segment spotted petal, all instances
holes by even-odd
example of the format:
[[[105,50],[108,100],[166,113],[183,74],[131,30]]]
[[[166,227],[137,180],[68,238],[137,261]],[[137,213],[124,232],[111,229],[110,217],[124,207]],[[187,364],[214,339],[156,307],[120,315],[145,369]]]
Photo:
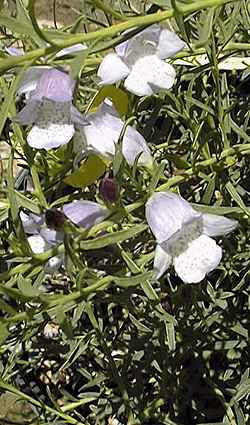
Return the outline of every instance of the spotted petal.
[[[73,136],[75,131],[72,123],[71,125],[71,102],[56,102],[49,100],[45,100],[40,108],[40,112],[35,124],[29,133],[27,139],[28,144],[32,147],[40,149],[43,148],[47,150],[52,148],[56,148],[69,142]]]
[[[158,192],[151,196],[146,205],[146,218],[151,230],[156,238],[158,243],[161,244],[166,243],[185,227],[193,222],[199,222],[202,214],[194,210],[190,204],[179,195],[167,191],[165,192]]]
[[[119,81],[124,79],[129,73],[130,70],[127,66],[118,55],[111,53],[107,55],[106,55],[102,61],[100,65],[97,74],[99,78],[100,76],[101,82],[101,84],[104,85],[112,84]]]
[[[66,216],[74,223],[79,226],[87,229],[91,227],[96,224],[100,223],[102,221],[107,217],[109,213],[107,209],[94,202],[85,200],[78,200],[63,206],[63,211]]]
[[[124,84],[127,90],[139,96],[151,95],[155,92],[160,92],[160,91],[169,89],[173,86],[176,74],[174,69],[172,65],[166,63],[160,59],[155,55],[151,55],[143,57],[137,60],[132,69],[129,75],[126,79]]]
[[[88,120],[81,114],[75,106],[71,105],[71,119],[72,123],[73,123],[77,126],[81,127],[89,124]]]
[[[38,101],[34,100],[29,100],[25,107],[16,115],[16,116],[12,118],[12,121],[19,123],[21,125],[30,125],[34,123],[38,118],[40,110],[40,105],[42,104]]]
[[[156,55],[161,59],[165,59],[173,56],[180,51],[186,46],[186,43],[178,37],[178,35],[174,32],[170,31],[166,29],[162,29],[161,33],[160,34],[158,45]]]
[[[156,275],[156,279],[159,279],[165,272],[170,266],[172,262],[172,256],[165,250],[159,245],[157,245],[155,251],[154,264],[154,268]]]
[[[217,267],[222,257],[222,252],[221,248],[217,245],[215,241],[209,237],[205,235],[201,235],[200,237],[191,242],[187,250],[178,256],[174,258],[173,262],[175,270],[178,276],[186,283],[197,283],[204,279],[206,275]]]
[[[202,219],[203,217],[203,230],[204,234],[205,234],[212,237],[215,236],[220,236],[225,235],[231,232],[237,228],[238,224],[239,223],[235,220],[231,219],[221,216],[212,214],[203,214]]]

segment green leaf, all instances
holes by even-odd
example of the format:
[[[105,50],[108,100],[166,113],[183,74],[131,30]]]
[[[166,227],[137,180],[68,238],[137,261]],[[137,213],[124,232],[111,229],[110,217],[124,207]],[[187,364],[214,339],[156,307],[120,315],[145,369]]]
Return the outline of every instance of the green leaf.
[[[73,339],[73,331],[72,326],[65,313],[61,308],[60,310],[56,312],[56,318],[58,323],[67,337],[69,339]]]
[[[143,224],[137,224],[139,225],[134,225],[133,227],[126,230],[122,230],[117,232],[96,238],[92,240],[80,242],[80,248],[83,250],[91,250],[98,249],[114,244],[118,243],[131,238],[141,233],[145,230],[147,229],[147,225]]]
[[[9,334],[8,328],[6,323],[0,322],[0,345],[2,345],[5,341],[7,338]]]
[[[93,183],[103,175],[106,169],[107,165],[107,161],[106,161],[95,155],[90,155],[86,160],[80,167],[79,169],[75,171],[69,176],[64,179],[64,182],[69,185],[77,188],[81,188],[89,186]]]
[[[129,102],[127,93],[122,90],[111,85],[107,85],[107,86],[102,87],[97,93],[91,101],[87,108],[87,111],[91,112],[98,108],[105,98],[107,98],[111,100],[118,112],[120,116],[126,115],[126,114],[128,110],[128,104]]]
[[[176,343],[175,338],[175,331],[173,323],[166,323],[165,321],[165,325],[167,340],[169,348],[171,351],[175,350]]]
[[[152,276],[152,271],[148,272],[142,273],[141,274],[133,276],[127,277],[122,278],[114,276],[113,279],[116,284],[121,287],[126,288],[135,286],[139,285],[146,280],[151,278]]]
[[[31,284],[31,280],[26,278],[26,279],[19,275],[17,285],[19,289],[24,296],[28,298],[34,298],[38,297],[41,293],[38,289],[34,288]]]
[[[248,216],[250,216],[250,213],[248,209],[245,205],[241,197],[234,186],[233,185],[230,181],[226,183],[226,188],[228,192],[231,196],[233,199],[238,205],[247,215]]]

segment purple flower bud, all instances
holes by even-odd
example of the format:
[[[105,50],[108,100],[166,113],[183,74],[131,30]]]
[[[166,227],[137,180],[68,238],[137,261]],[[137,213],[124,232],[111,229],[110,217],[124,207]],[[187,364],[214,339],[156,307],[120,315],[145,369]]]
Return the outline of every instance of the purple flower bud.
[[[119,186],[117,181],[113,178],[108,177],[104,177],[101,181],[99,187],[99,191],[103,199],[108,202],[113,203],[117,201],[119,196]]]
[[[63,226],[65,221],[65,217],[64,213],[56,209],[47,209],[45,213],[45,219],[46,225],[50,228],[57,229],[61,229]]]

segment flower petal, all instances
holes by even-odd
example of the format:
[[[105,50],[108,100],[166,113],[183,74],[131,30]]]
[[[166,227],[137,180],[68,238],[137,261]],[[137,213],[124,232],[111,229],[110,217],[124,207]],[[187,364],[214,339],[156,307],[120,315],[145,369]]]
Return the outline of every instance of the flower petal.
[[[63,264],[64,260],[64,256],[62,254],[61,256],[57,256],[51,257],[45,265],[44,269],[45,273],[50,274],[52,274],[58,271],[62,264]]]
[[[73,93],[75,85],[75,81],[70,78],[68,74],[64,72],[54,68],[47,70],[43,72],[39,80],[35,91],[32,97],[34,99],[42,100],[44,98],[49,99],[55,102],[67,102],[71,101],[73,97]]]
[[[150,26],[131,38],[126,42],[122,43],[118,49],[118,54],[122,56],[125,63],[130,67],[134,65],[136,61],[143,57],[156,54],[160,34],[162,30],[161,26],[157,24]]]
[[[172,65],[166,63],[160,59],[155,55],[151,55],[143,57],[137,60],[131,71],[129,75],[126,79],[124,84],[127,89],[131,92],[139,96],[143,96],[150,95],[156,92],[169,89],[173,86],[176,74],[174,69]]]
[[[112,84],[119,81],[124,79],[129,73],[129,69],[125,63],[120,59],[118,55],[111,53],[106,56],[105,56],[100,65],[97,74],[101,79],[101,84],[104,85]]]
[[[43,149],[47,150],[58,147],[62,145],[66,144],[70,141],[74,134],[74,125],[63,124],[59,125],[60,124],[49,124],[47,128],[42,128],[35,125],[28,134],[27,141],[30,146],[37,149]]]
[[[165,59],[173,56],[180,51],[186,46],[186,43],[182,40],[179,37],[175,32],[170,31],[166,29],[162,29],[161,33],[160,34],[158,45],[156,55],[161,59]]]
[[[46,251],[46,242],[41,235],[32,235],[27,238],[29,243],[30,247],[34,254],[40,254]]]
[[[156,279],[158,280],[165,272],[170,266],[172,262],[172,256],[165,250],[159,245],[157,245],[155,250],[154,265],[154,269],[156,273]]]
[[[123,59],[124,59],[126,52],[127,49],[129,44],[129,40],[126,40],[115,47],[115,51],[117,55]]]
[[[207,235],[212,237],[215,236],[225,235],[231,232],[237,228],[238,224],[239,223],[235,220],[231,219],[221,216],[212,214],[203,214],[202,219],[203,217],[203,233]]]
[[[44,222],[44,218],[43,216],[39,216],[31,213],[32,214],[27,214],[21,211],[20,214],[20,218],[22,222],[23,228],[25,232],[26,233],[35,234],[39,233],[40,228],[41,226]]]
[[[71,125],[71,117],[70,113],[71,109],[71,102],[56,102],[49,100],[44,100],[40,109],[39,115],[35,125],[28,134],[27,141],[30,146],[36,148],[43,148],[47,150],[52,148],[56,148],[69,142],[73,136],[75,131],[72,123]]]
[[[89,124],[88,120],[81,114],[75,106],[71,105],[71,122],[78,126],[84,126]]]
[[[105,219],[109,215],[109,211],[105,208],[94,202],[85,200],[78,200],[63,206],[63,212],[71,221],[77,225],[86,229],[90,228],[94,225],[99,223]]]
[[[115,115],[112,108],[104,103],[98,110],[96,113],[90,114],[87,118],[90,124],[83,129],[87,143],[87,148],[95,151],[106,157],[112,158],[115,153],[115,145],[118,141],[124,124],[122,120]],[[127,126],[123,139],[122,148],[123,154],[128,164],[132,165],[139,154],[141,154],[138,162],[140,165],[151,166],[152,164],[152,157],[150,151],[144,138],[137,130],[130,126]]]
[[[177,275],[186,283],[197,283],[201,281],[206,275],[217,267],[221,260],[222,256],[222,249],[218,246],[214,240],[209,237],[205,235],[201,235],[201,236],[190,243],[188,249],[178,256],[174,258],[173,262]]]
[[[24,52],[23,48],[17,48],[13,46],[5,46],[5,50],[9,55],[14,56],[20,56],[24,55],[25,52]]]
[[[63,242],[64,237],[64,233],[62,232],[57,231],[53,229],[50,229],[46,227],[42,227],[40,231],[40,234],[47,243],[47,244],[51,246],[55,246]]]
[[[144,138],[137,130],[130,126],[127,126],[123,139],[122,148],[122,152],[124,157],[129,165],[133,165],[137,156],[140,155],[138,162],[138,164],[148,167],[152,167],[153,161],[150,150]]]
[[[165,192],[159,192],[152,195],[146,205],[146,218],[152,232],[156,238],[158,243],[161,244],[168,242],[172,238],[184,227],[193,222],[199,223],[202,216],[199,212],[195,211],[190,204],[179,195],[167,191]]]
[[[30,125],[34,123],[37,119],[39,115],[40,106],[40,102],[39,101],[29,100],[26,105],[16,116],[12,118],[12,121],[15,122],[19,123],[21,125]]]
[[[85,44],[82,44],[78,43],[68,47],[64,48],[57,53],[56,53],[55,57],[59,58],[65,55],[69,55],[69,54],[84,50],[85,50],[89,47]]]
[[[18,84],[17,93],[19,95],[24,94],[28,95],[36,89],[38,82],[42,75],[46,70],[51,69],[51,67],[49,66],[33,66],[26,71],[19,85]]]

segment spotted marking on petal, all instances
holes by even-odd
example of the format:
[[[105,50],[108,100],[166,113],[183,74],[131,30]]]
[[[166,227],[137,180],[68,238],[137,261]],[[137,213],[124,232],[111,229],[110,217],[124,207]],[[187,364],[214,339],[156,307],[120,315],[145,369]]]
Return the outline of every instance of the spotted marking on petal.
[[[35,148],[46,149],[56,148],[69,142],[75,133],[74,126],[71,122],[71,102],[56,102],[46,99],[44,99],[41,107],[39,116],[35,124],[28,135],[27,140],[29,145]]]

